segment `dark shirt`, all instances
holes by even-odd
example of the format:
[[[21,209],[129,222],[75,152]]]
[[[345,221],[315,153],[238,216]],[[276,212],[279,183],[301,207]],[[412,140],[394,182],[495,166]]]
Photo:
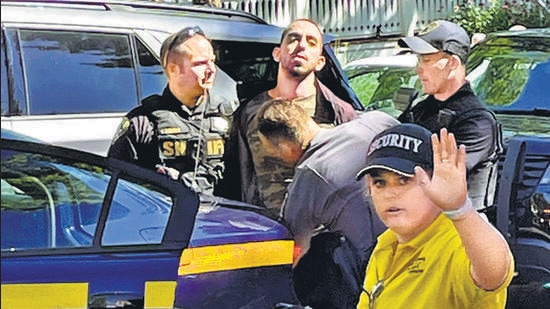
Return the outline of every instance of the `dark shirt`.
[[[343,235],[359,250],[361,257],[366,260],[368,249],[373,245],[376,238],[384,229],[365,197],[365,181],[356,179],[357,172],[366,165],[366,156],[370,143],[377,134],[390,127],[398,124],[397,120],[382,111],[371,111],[361,114],[354,120],[330,129],[322,129],[312,140],[302,155],[295,169],[294,179],[288,187],[288,195],[284,202],[282,213],[283,222],[288,226],[293,235],[298,246],[307,251],[311,237],[319,232],[320,228]]]
[[[355,308],[364,279],[365,267],[377,237],[385,228],[366,195],[365,179],[357,180],[355,175],[366,165],[366,155],[369,145],[376,134],[398,123],[392,116],[380,111],[371,111],[361,114],[353,120],[332,128],[324,128],[316,134],[304,151],[295,169],[294,179],[288,187],[288,193],[282,209],[282,220],[292,233],[297,247],[304,253],[295,268],[294,282],[296,291],[302,303],[319,308]],[[318,242],[329,235],[340,235],[344,237],[348,246],[332,250],[331,242]],[[327,258],[326,252],[333,252]],[[345,248],[350,251],[344,255]]]
[[[258,139],[254,120],[259,107],[264,103],[271,99],[266,91],[258,95],[245,105],[241,106],[235,116],[235,132],[231,137],[231,143],[238,154],[238,171],[241,188],[234,188],[233,192],[241,192],[240,196],[232,197],[250,203],[272,209],[275,216],[281,207],[288,183],[294,172],[292,168],[271,160],[268,163],[271,176],[268,184],[263,186],[258,183],[258,172],[255,168],[264,163],[254,162],[254,156],[258,157],[257,151],[251,148],[257,147]],[[343,123],[355,118],[357,114],[352,105],[339,98],[325,86],[317,81],[316,85],[317,89],[315,114],[313,116],[314,120],[325,124],[336,125]]]
[[[408,122],[418,124],[437,134],[444,127],[455,136],[458,145],[462,144],[466,146],[468,178],[470,196],[473,200],[479,195],[485,195],[485,206],[491,206],[493,200],[494,188],[496,181],[496,171],[492,172],[498,155],[502,150],[502,137],[500,125],[492,112],[481,104],[470,87],[469,83],[465,83],[459,90],[445,101],[439,101],[432,95],[427,96],[421,101],[406,109],[398,119],[404,123]],[[480,185],[473,177],[485,178]],[[482,186],[474,191],[474,186]],[[483,207],[477,204],[476,209]]]

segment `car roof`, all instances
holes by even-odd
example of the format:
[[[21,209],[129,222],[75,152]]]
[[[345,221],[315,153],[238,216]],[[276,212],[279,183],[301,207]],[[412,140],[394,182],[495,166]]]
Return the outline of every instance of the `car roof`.
[[[255,15],[246,12],[206,6],[198,5],[183,5],[172,3],[162,3],[150,1],[136,0],[2,0],[2,4],[8,4],[36,8],[40,7],[42,10],[47,8],[56,9],[71,9],[88,10],[111,11],[124,10],[136,12],[145,12],[150,13],[154,10],[159,10],[168,15],[171,11],[173,14],[186,15],[194,14],[199,17],[201,13],[206,17],[224,19],[239,19],[250,22],[267,24],[267,22]]]
[[[388,56],[382,56],[368,57],[355,60],[347,63],[343,68],[346,72],[349,78],[367,73],[373,71],[377,71],[383,68],[396,68],[411,69],[415,68],[417,61],[417,56],[411,53],[406,54],[400,54]]]
[[[508,30],[489,33],[488,37],[483,41],[485,41],[490,38],[495,36],[502,37],[510,36],[531,37],[544,37],[549,38],[550,36],[550,28],[528,28],[524,30]]]
[[[185,27],[197,25],[202,28],[209,37],[214,40],[223,40],[274,43],[278,43],[283,29],[267,23],[254,15],[237,11],[199,6],[151,3],[142,1],[99,1],[93,0],[75,1],[61,0],[44,2],[38,1],[6,1],[2,0],[2,23],[47,25],[54,27],[64,26],[132,29],[137,30],[149,30],[168,33],[173,33]]]

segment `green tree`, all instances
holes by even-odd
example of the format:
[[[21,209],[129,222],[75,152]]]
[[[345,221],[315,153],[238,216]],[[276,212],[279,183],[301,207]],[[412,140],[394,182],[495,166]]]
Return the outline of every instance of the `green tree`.
[[[550,12],[536,1],[525,0],[519,1],[492,0],[485,3],[474,3],[470,0],[463,0],[454,8],[454,13],[449,16],[449,20],[457,23],[464,27],[470,35],[477,32],[483,32],[485,33],[508,29],[514,25],[522,25],[528,28],[550,27]]]

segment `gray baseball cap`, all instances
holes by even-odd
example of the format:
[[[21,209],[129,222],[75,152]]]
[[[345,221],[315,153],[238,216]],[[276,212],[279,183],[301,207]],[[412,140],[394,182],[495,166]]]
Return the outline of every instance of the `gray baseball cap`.
[[[448,53],[456,55],[461,59],[462,63],[466,63],[470,50],[470,38],[466,31],[460,26],[451,22],[443,20],[437,20],[427,25],[427,27],[421,32],[414,36],[401,38],[398,42],[399,47],[410,48],[415,54],[426,54],[435,53],[441,50]]]

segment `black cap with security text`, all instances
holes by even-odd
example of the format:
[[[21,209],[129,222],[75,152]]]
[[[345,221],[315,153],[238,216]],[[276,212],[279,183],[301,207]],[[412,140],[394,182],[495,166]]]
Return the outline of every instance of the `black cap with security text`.
[[[466,63],[470,50],[470,38],[465,29],[457,24],[443,20],[437,20],[427,25],[423,31],[414,36],[401,38],[398,42],[399,47],[407,47],[417,54],[429,54],[438,52],[440,50],[457,56],[461,59],[462,63]]]
[[[409,177],[414,177],[414,167],[419,166],[426,170],[433,170],[433,153],[431,139],[432,132],[418,125],[410,123],[404,123],[389,128],[378,134],[371,143],[367,155],[366,166],[359,171],[356,176],[357,180],[361,179],[365,174],[374,169],[384,169]]]

